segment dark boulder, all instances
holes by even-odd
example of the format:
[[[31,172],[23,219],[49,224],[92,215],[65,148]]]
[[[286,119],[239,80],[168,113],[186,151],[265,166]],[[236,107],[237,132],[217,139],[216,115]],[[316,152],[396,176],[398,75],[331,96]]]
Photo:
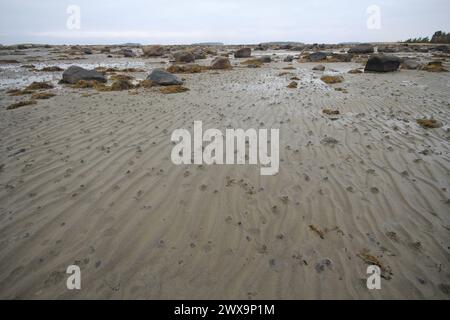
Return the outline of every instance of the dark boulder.
[[[232,67],[230,62],[228,58],[222,57],[217,57],[212,61],[211,68],[212,69],[229,69]]]
[[[178,51],[173,54],[174,58],[176,62],[189,63],[191,63],[195,61],[195,57],[193,53],[186,51]]]
[[[81,80],[94,80],[103,83],[107,81],[107,80],[104,74],[94,70],[88,70],[78,66],[71,66],[63,72],[62,78],[61,82],[63,83],[74,84]]]
[[[88,48],[83,48],[82,50],[84,54],[90,54],[88,55],[92,54],[93,54],[93,53],[92,49]]]
[[[399,67],[401,62],[401,59],[395,56],[385,55],[375,55],[371,57],[370,57],[365,67],[365,72],[392,72],[398,70]]]
[[[351,62],[353,55],[351,54],[343,54],[333,53],[330,58],[330,62]]]
[[[322,61],[327,59],[327,57],[328,55],[329,57],[330,53],[319,51],[321,52],[316,52],[309,54],[308,59],[312,62]]]
[[[151,46],[147,46],[143,47],[143,50],[144,56],[149,57],[156,57],[163,56],[165,52],[164,47],[163,47],[159,45],[149,45]]]
[[[162,69],[157,68],[159,69],[155,69],[147,76],[147,80],[150,80],[155,83],[159,85],[178,85],[182,84],[182,80],[177,76]]]
[[[122,53],[124,56],[125,57],[135,57],[135,54],[132,49],[124,49],[123,48]]]
[[[247,58],[251,56],[251,49],[249,48],[242,48],[238,50],[237,50],[234,55],[235,58]]]
[[[266,51],[268,48],[268,46],[264,44],[258,44],[260,45],[256,46],[254,50],[257,51]]]
[[[368,44],[360,44],[362,45],[357,45],[349,49],[348,53],[361,54],[367,54],[374,53],[374,48],[372,45]]]

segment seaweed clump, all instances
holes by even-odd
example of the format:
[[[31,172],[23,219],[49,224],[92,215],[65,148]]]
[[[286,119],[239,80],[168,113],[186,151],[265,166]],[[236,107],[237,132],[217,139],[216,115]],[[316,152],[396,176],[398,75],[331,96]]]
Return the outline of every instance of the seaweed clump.
[[[296,81],[293,81],[286,87],[291,88],[297,88],[298,84]]]
[[[340,114],[339,110],[325,109],[324,110],[323,108],[322,113],[329,115],[338,115]]]
[[[31,97],[31,99],[48,99],[55,96],[57,95],[51,92],[35,92]]]
[[[169,85],[171,86],[166,86],[160,89],[160,92],[166,94],[182,93],[183,92],[189,91],[189,89],[181,85]]]
[[[10,105],[6,108],[8,110],[17,109],[17,108],[29,105],[33,105],[37,103],[35,100],[27,100],[25,101],[20,101],[16,103],[14,103]]]
[[[416,122],[421,126],[426,129],[438,128],[442,127],[442,123],[434,119],[417,119]]]
[[[26,90],[38,90],[51,89],[55,87],[51,84],[46,82],[33,82],[24,89]]]
[[[322,77],[321,76],[321,80],[326,83],[329,84],[334,84],[343,82],[343,80],[344,80],[342,76],[337,76],[327,75]]]

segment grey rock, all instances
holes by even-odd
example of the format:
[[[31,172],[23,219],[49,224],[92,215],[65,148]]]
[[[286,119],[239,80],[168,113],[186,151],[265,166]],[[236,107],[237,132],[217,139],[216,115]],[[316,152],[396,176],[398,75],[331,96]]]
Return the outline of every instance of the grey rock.
[[[162,46],[158,45],[150,45],[152,46],[147,46],[143,47],[143,50],[144,56],[149,57],[156,57],[163,56],[164,54],[164,49]]]
[[[212,61],[211,68],[214,69],[229,69],[231,68],[231,64],[228,58],[224,57],[217,57]]]
[[[326,60],[327,56],[331,55],[330,54],[330,53],[319,51],[321,52],[316,52],[309,54],[308,59],[312,62],[314,62]]]
[[[401,59],[395,56],[385,55],[374,55],[369,58],[369,59],[366,64],[365,68],[365,72],[369,71],[370,72],[392,72],[398,70],[399,67],[401,62]]]
[[[170,73],[162,69],[158,69],[151,70],[153,71],[147,76],[147,80],[150,80],[157,84],[162,85],[178,85],[182,84],[182,80],[176,75]]]
[[[122,53],[124,56],[125,57],[135,57],[135,54],[132,49],[124,49],[123,48]]]
[[[375,53],[374,52],[374,48],[372,45],[368,44],[359,44],[361,45],[357,45],[349,49],[348,53],[363,54]]]
[[[323,65],[317,65],[311,70],[318,71],[323,71],[325,70],[325,66]]]
[[[82,50],[84,54],[92,54],[93,53],[92,49],[88,48],[83,48]]]
[[[174,58],[176,61],[177,62],[190,63],[195,61],[195,56],[191,52],[185,51],[178,51],[173,54]]]
[[[242,48],[238,50],[237,50],[234,55],[235,58],[247,58],[251,56],[251,49],[249,48]]]
[[[421,65],[421,63],[415,60],[411,59],[407,59],[402,62],[401,67],[403,69],[414,70],[418,69]]]
[[[74,84],[81,80],[94,80],[105,83],[107,80],[104,74],[96,71],[97,70],[88,70],[78,66],[71,66],[63,72],[62,78],[61,82],[65,83]]]

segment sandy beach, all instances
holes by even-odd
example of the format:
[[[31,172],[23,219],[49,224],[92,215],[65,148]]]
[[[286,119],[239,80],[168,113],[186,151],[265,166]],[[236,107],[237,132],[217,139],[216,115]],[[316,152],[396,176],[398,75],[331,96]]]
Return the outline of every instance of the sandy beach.
[[[0,299],[448,299],[450,290],[450,153],[450,73],[403,69],[387,73],[347,73],[355,68],[363,71],[367,57],[346,62],[305,62],[300,58],[308,51],[296,52],[270,48],[265,51],[252,50],[252,59],[268,55],[272,61],[249,67],[231,54],[237,47],[221,47],[194,62],[201,66],[210,66],[217,55],[229,53],[232,70],[204,70],[197,74],[178,74],[188,91],[164,95],[158,86],[118,91],[105,91],[59,84],[63,72],[38,71],[44,67],[57,66],[64,70],[73,64],[88,69],[116,68],[116,72],[106,73],[109,85],[113,74],[128,75],[134,85],[145,79],[151,70],[176,65],[171,54],[155,57],[125,57],[117,52],[103,53],[93,46],[93,54],[68,54],[68,47],[50,46],[3,51],[0,72]],[[261,176],[259,165],[175,165],[170,158],[172,148],[171,133],[178,128],[192,129],[194,121],[203,121],[203,128],[278,128],[280,133],[280,166],[277,175]],[[34,104],[8,110],[10,104],[31,99],[29,95],[11,95],[13,89],[22,90],[34,81],[47,81],[53,88],[37,91],[55,93],[48,99],[36,99]],[[69,291],[66,287],[66,267],[71,264],[80,265],[82,290]],[[382,290],[368,290],[366,268],[373,264],[380,266],[382,273]],[[396,56],[416,58],[424,63],[437,59],[431,53],[397,52]],[[415,122],[424,118],[437,120],[442,126],[428,129]],[[342,76],[342,83],[327,84],[320,79],[323,75]],[[448,55],[438,56],[448,70]],[[312,70],[319,64],[326,66],[324,71]],[[125,68],[135,68],[138,72],[120,72]],[[287,88],[292,81],[297,81],[297,88]],[[292,62],[283,61],[290,55],[294,56]]]

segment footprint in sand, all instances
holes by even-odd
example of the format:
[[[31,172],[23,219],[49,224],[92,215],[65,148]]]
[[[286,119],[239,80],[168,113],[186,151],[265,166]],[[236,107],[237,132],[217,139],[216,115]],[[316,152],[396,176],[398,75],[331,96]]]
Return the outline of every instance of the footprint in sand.
[[[370,190],[373,194],[378,194],[379,193],[379,189],[375,187],[371,187]]]
[[[329,258],[325,258],[323,259],[315,265],[315,268],[318,273],[321,273],[327,269],[332,269],[332,262]]]

